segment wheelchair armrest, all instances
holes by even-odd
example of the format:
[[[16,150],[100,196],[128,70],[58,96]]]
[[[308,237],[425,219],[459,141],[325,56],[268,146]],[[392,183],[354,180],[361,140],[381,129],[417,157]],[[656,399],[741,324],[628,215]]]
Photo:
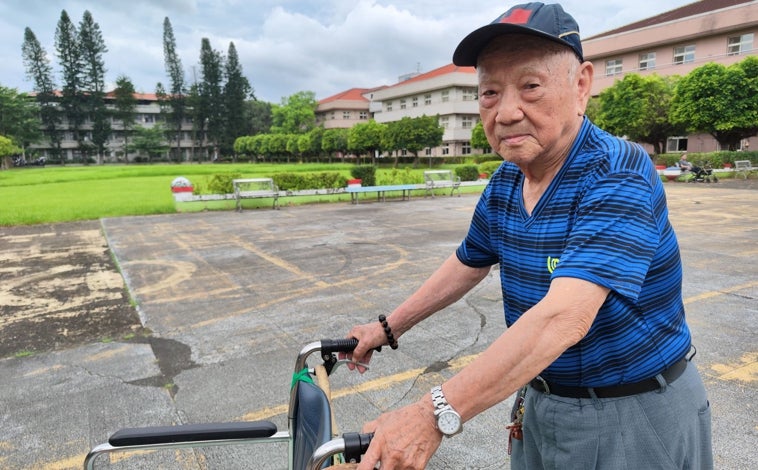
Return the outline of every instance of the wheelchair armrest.
[[[239,439],[265,438],[273,436],[277,431],[277,426],[269,421],[255,421],[253,422],[237,422],[179,425],[175,426],[160,426],[122,429],[111,435],[108,441],[111,446],[118,447],[188,442]]]

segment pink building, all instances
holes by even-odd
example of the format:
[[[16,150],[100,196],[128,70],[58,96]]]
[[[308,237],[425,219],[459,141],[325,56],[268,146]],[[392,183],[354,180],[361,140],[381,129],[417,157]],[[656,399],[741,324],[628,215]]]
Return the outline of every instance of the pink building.
[[[595,69],[594,96],[628,73],[671,75],[684,75],[709,61],[729,65],[757,53],[755,38],[758,31],[758,0],[703,0],[582,40],[585,58],[593,62]],[[475,69],[468,67],[456,67],[450,64],[425,73],[412,74],[393,85],[366,90],[353,89],[320,101],[316,118],[327,127],[348,127],[366,117],[383,123],[421,115],[440,115],[440,123],[445,129],[442,148],[427,149],[427,156],[462,155],[481,152],[470,147],[471,130],[479,120],[476,96],[477,80]],[[707,134],[698,135],[670,136],[666,151],[709,152],[719,150],[717,141]],[[758,148],[758,139],[754,137],[741,143],[743,148]]]
[[[748,55],[756,55],[756,34],[758,30],[758,0],[702,0],[620,28],[586,38],[582,42],[585,58],[593,62],[595,69],[593,92],[595,96],[628,73],[668,75],[684,75],[705,63],[716,62],[727,66],[742,60]],[[707,134],[685,136],[671,136],[668,141],[666,151],[710,152],[720,150],[717,141]],[[754,138],[742,142],[742,148],[754,148],[758,141]]]

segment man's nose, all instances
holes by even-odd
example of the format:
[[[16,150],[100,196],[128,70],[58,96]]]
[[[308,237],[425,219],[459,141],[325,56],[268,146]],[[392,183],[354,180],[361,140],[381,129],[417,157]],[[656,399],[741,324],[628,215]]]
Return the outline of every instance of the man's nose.
[[[522,104],[518,97],[517,93],[510,92],[512,93],[505,93],[498,105],[496,119],[498,123],[507,124],[519,121],[524,118],[524,114]]]

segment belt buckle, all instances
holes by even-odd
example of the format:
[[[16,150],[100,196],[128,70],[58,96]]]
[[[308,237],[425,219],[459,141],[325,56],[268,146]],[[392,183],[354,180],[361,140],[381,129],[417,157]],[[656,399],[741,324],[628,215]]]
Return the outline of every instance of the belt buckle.
[[[543,393],[547,395],[551,394],[550,388],[546,380],[539,375],[535,378],[535,379],[541,383],[543,387],[544,391]]]

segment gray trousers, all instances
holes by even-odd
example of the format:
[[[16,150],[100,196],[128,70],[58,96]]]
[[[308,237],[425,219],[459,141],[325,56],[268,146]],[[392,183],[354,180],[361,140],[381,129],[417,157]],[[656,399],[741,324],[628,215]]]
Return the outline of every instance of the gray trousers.
[[[522,441],[512,440],[511,469],[535,470],[598,469],[602,470],[679,469],[708,470],[713,468],[710,408],[703,383],[695,366],[690,362],[682,375],[663,389],[627,397],[598,399],[568,398],[544,394],[531,388],[526,392]]]

